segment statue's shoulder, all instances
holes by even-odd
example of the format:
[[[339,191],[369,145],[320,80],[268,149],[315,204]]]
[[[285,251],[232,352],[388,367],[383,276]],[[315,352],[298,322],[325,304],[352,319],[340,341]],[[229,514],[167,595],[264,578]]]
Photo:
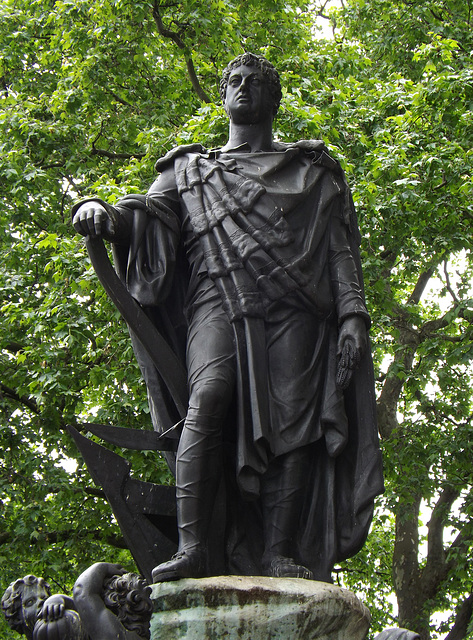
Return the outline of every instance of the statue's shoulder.
[[[348,186],[345,174],[340,163],[330,152],[322,140],[301,140],[293,143],[278,143],[274,144],[275,151],[284,151],[291,148],[297,148],[308,157],[313,165],[321,167],[328,172],[326,174],[333,188],[332,195],[341,195],[345,202],[339,211],[344,221],[355,235],[356,241],[359,245],[360,239],[353,202],[349,186]]]
[[[323,140],[315,139],[309,140],[301,140],[291,143],[274,143],[273,146],[276,151],[284,151],[293,148],[297,148],[303,153],[310,157],[313,163],[330,170],[339,175],[343,173],[339,162],[331,153],[325,144]]]
[[[323,140],[317,139],[304,140],[306,139],[288,143],[278,142],[273,142],[273,146],[274,150],[279,151],[284,151],[293,148],[298,148],[303,151],[309,152],[319,152],[324,151],[328,152],[327,148]]]
[[[173,163],[176,158],[189,153],[201,153],[205,154],[207,150],[200,144],[196,143],[194,144],[182,145],[175,147],[165,154],[163,157],[159,158],[155,165],[156,172],[162,172],[166,168]]]

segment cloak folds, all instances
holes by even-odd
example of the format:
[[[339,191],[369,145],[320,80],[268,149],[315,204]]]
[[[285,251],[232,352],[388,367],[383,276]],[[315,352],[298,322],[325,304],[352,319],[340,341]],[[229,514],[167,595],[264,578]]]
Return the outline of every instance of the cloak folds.
[[[196,304],[194,274],[210,283],[203,297],[216,291],[234,329],[238,372],[235,399],[236,441],[228,441],[229,461],[226,483],[226,520],[225,572],[261,574],[262,524],[258,501],[248,502],[243,497],[258,496],[259,479],[271,458],[304,445],[312,446],[313,460],[296,546],[295,558],[313,571],[317,579],[329,580],[334,563],[355,554],[365,542],[372,516],[374,497],[383,490],[381,462],[377,436],[372,362],[368,353],[345,393],[335,387],[338,325],[349,315],[359,315],[369,322],[363,299],[358,247],[359,238],[352,202],[341,170],[319,142],[303,141],[294,145],[278,145],[274,152],[252,154],[241,148],[225,154],[207,153],[200,146],[178,148],[157,163],[163,177],[152,186],[147,196],[129,196],[109,211],[117,224],[117,242],[114,248],[117,272],[180,357],[185,356],[185,305]],[[311,367],[298,373],[291,393],[297,396],[297,403],[277,401],[285,393],[284,376],[273,373],[267,363],[284,355],[284,340],[277,328],[280,321],[294,333],[301,317],[306,326],[309,318],[317,335]],[[153,424],[160,432],[180,419],[153,361],[134,337],[134,348],[147,385]]]

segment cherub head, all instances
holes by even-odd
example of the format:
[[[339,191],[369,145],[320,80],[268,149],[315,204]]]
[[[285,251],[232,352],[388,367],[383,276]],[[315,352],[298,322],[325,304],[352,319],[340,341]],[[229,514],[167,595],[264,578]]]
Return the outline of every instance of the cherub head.
[[[50,596],[50,588],[43,578],[38,578],[32,574],[12,582],[6,590],[2,598],[1,603],[6,620],[10,627],[19,633],[26,635],[29,640],[32,638],[33,630],[39,613],[45,600]]]
[[[150,597],[151,589],[147,584],[139,575],[132,573],[127,573],[123,575],[117,575],[105,580],[104,584],[103,599],[106,607],[112,611],[118,618],[122,625],[127,629],[135,632],[141,637],[147,640],[150,638],[150,630],[149,625],[153,608]]]

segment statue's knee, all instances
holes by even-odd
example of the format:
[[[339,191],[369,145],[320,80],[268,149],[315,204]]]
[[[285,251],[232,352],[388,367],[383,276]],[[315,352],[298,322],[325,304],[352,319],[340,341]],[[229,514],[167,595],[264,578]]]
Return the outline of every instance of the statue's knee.
[[[189,409],[195,416],[196,414],[204,418],[223,418],[226,412],[231,399],[231,392],[228,385],[224,382],[215,380],[211,382],[197,385],[192,389],[189,404]]]

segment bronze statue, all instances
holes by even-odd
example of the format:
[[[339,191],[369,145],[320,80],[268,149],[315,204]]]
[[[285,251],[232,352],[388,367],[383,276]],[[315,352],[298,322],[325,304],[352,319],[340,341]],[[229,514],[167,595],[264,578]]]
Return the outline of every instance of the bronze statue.
[[[160,175],[145,195],[128,195],[114,207],[94,197],[73,208],[73,225],[80,234],[112,241],[116,270],[129,291],[187,367],[189,398],[176,461],[176,486],[179,553],[153,570],[153,581],[229,573],[308,578],[330,581],[333,564],[356,553],[365,542],[372,516],[374,497],[382,491],[382,471],[377,437],[373,375],[367,335],[370,321],[364,300],[359,251],[360,238],[351,195],[339,163],[330,156],[322,141],[274,142],[271,129],[281,98],[280,78],[272,65],[261,57],[246,53],[229,63],[221,81],[221,94],[230,123],[229,140],[221,149],[207,150],[198,144],[175,148],[156,163]],[[181,418],[157,363],[143,346],[139,328],[131,327],[134,349],[147,385],[150,409],[155,429],[161,433]]]

